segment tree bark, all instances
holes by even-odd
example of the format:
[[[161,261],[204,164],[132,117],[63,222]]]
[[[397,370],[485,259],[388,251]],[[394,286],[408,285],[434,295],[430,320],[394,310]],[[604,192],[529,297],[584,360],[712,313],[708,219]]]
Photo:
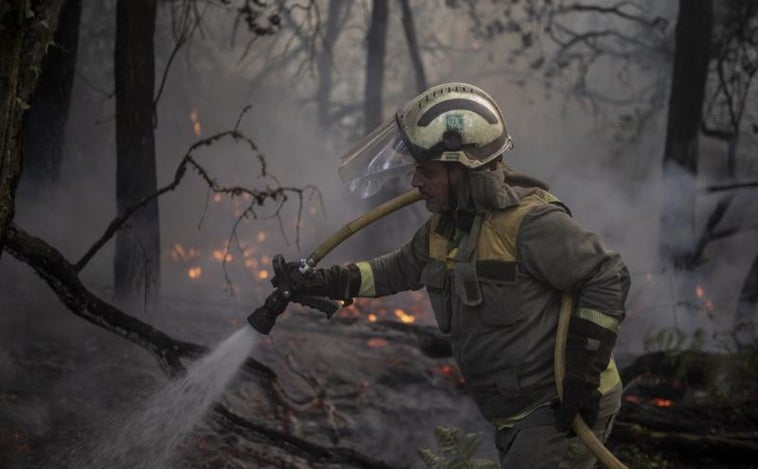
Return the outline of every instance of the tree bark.
[[[364,101],[364,113],[365,133],[367,134],[380,124],[382,120],[382,99],[385,51],[386,51],[386,37],[388,22],[388,0],[373,0],[370,29],[368,33],[366,77]]]
[[[343,9],[347,6],[342,0],[329,0],[328,9],[328,14],[326,26],[326,31],[323,42],[323,49],[320,54],[318,60],[318,73],[319,81],[317,93],[317,100],[319,124],[324,128],[329,128],[330,124],[330,98],[332,86],[332,79],[333,47],[339,35],[339,27]]]
[[[65,129],[75,73],[81,11],[81,0],[66,0],[61,12],[60,23],[55,34],[55,41],[44,61],[40,78],[31,102],[31,107],[25,118],[24,129],[24,173],[19,191],[33,198],[42,198],[60,179]]]
[[[117,6],[115,61],[117,166],[116,186],[117,210],[119,214],[145,197],[156,191],[157,182],[153,119],[154,115],[154,83],[155,71],[153,47],[157,0],[119,0]],[[114,264],[114,294],[116,299],[127,304],[134,302],[142,292],[147,304],[158,296],[160,253],[159,220],[158,202],[154,201],[135,214],[129,227],[120,231],[117,236]]]
[[[665,265],[676,264],[694,247],[696,182],[698,170],[698,140],[708,67],[713,15],[711,0],[680,0],[678,20],[676,30],[676,45],[669,103],[666,142],[663,160],[663,181],[664,189],[660,237],[660,255]]]
[[[743,348],[754,342],[757,339],[755,327],[755,320],[758,315],[758,253],[753,260],[752,264],[741,289],[734,321],[732,334],[739,348]]]
[[[56,28],[63,0],[49,0],[35,3],[34,8],[25,0],[9,0],[0,9],[0,70],[0,256],[2,253],[7,229],[13,218],[15,203],[15,195],[22,168],[22,151],[21,132],[23,117],[29,97],[37,82],[39,69],[46,52],[51,36],[50,32]]]
[[[416,82],[416,88],[418,93],[423,92],[428,86],[423,62],[420,54],[416,32],[409,0],[399,0],[403,14],[402,21],[410,56],[414,71]]]

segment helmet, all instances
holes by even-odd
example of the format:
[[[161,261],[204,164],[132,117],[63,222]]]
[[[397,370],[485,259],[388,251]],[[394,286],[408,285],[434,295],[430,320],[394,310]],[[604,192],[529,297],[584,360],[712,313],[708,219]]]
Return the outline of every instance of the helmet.
[[[340,159],[339,173],[349,190],[364,198],[376,194],[382,185],[393,178],[409,174],[417,164],[429,161],[459,162],[468,168],[478,168],[494,160],[513,145],[501,112],[494,100],[480,88],[464,83],[449,83],[431,87],[412,100],[390,118],[365,137],[350,151]]]
[[[476,168],[488,163],[513,146],[512,140],[507,131],[503,116],[497,104],[486,92],[472,85],[461,83],[447,83],[430,88],[407,104],[403,109],[397,112],[396,119],[401,137],[416,161],[423,162],[432,160],[441,161],[457,161],[469,168]]]

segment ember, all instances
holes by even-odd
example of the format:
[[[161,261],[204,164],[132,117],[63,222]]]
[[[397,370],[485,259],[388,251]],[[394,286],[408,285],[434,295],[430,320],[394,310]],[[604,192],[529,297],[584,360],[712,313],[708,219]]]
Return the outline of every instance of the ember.
[[[655,405],[661,407],[670,407],[673,405],[673,401],[668,399],[658,398],[654,398],[650,401]]]
[[[189,116],[190,119],[193,124],[193,131],[196,136],[201,136],[202,130],[201,124],[199,122],[198,116],[198,112],[196,108],[193,108]]]
[[[388,345],[389,343],[386,339],[380,338],[371,338],[366,341],[366,343],[369,347],[374,348],[382,347]]]
[[[410,315],[406,313],[401,309],[395,309],[394,313],[395,315],[402,323],[407,324],[411,324],[415,322],[416,318],[412,315]]]
[[[198,266],[196,266],[188,269],[188,274],[189,278],[194,280],[198,278],[202,275],[202,268]]]

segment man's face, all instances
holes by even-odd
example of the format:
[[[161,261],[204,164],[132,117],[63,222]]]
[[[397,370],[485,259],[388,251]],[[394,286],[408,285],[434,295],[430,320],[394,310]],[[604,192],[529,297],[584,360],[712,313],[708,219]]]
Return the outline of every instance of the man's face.
[[[443,213],[452,209],[451,204],[451,191],[455,189],[457,180],[460,178],[460,172],[455,164],[436,161],[429,161],[424,163],[417,165],[415,171],[412,181],[412,186],[418,189],[424,198],[427,210],[434,213]]]

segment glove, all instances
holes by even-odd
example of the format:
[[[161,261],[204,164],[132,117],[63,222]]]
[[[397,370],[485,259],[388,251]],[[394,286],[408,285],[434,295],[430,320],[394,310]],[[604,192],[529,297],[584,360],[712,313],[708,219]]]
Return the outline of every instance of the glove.
[[[556,410],[556,427],[559,432],[569,432],[571,423],[579,413],[591,428],[597,421],[601,393],[597,389],[600,383],[600,375],[607,367],[610,361],[612,350],[616,340],[616,331],[599,325],[592,321],[576,316],[572,316],[569,326],[565,358],[566,362],[566,373],[563,383],[563,398],[560,405]]]
[[[272,285],[277,288],[287,284],[295,296],[325,296],[337,300],[349,301],[359,292],[361,283],[360,271],[354,263],[346,266],[334,266],[324,269],[316,269],[303,275],[299,270],[300,262],[288,262],[285,267],[284,272],[276,274],[271,281]]]
[[[558,431],[563,433],[571,431],[571,424],[578,412],[590,428],[596,423],[598,415],[601,394],[594,385],[585,382],[571,381],[564,379],[563,386],[563,398],[555,413],[555,417],[556,421],[555,426]]]

